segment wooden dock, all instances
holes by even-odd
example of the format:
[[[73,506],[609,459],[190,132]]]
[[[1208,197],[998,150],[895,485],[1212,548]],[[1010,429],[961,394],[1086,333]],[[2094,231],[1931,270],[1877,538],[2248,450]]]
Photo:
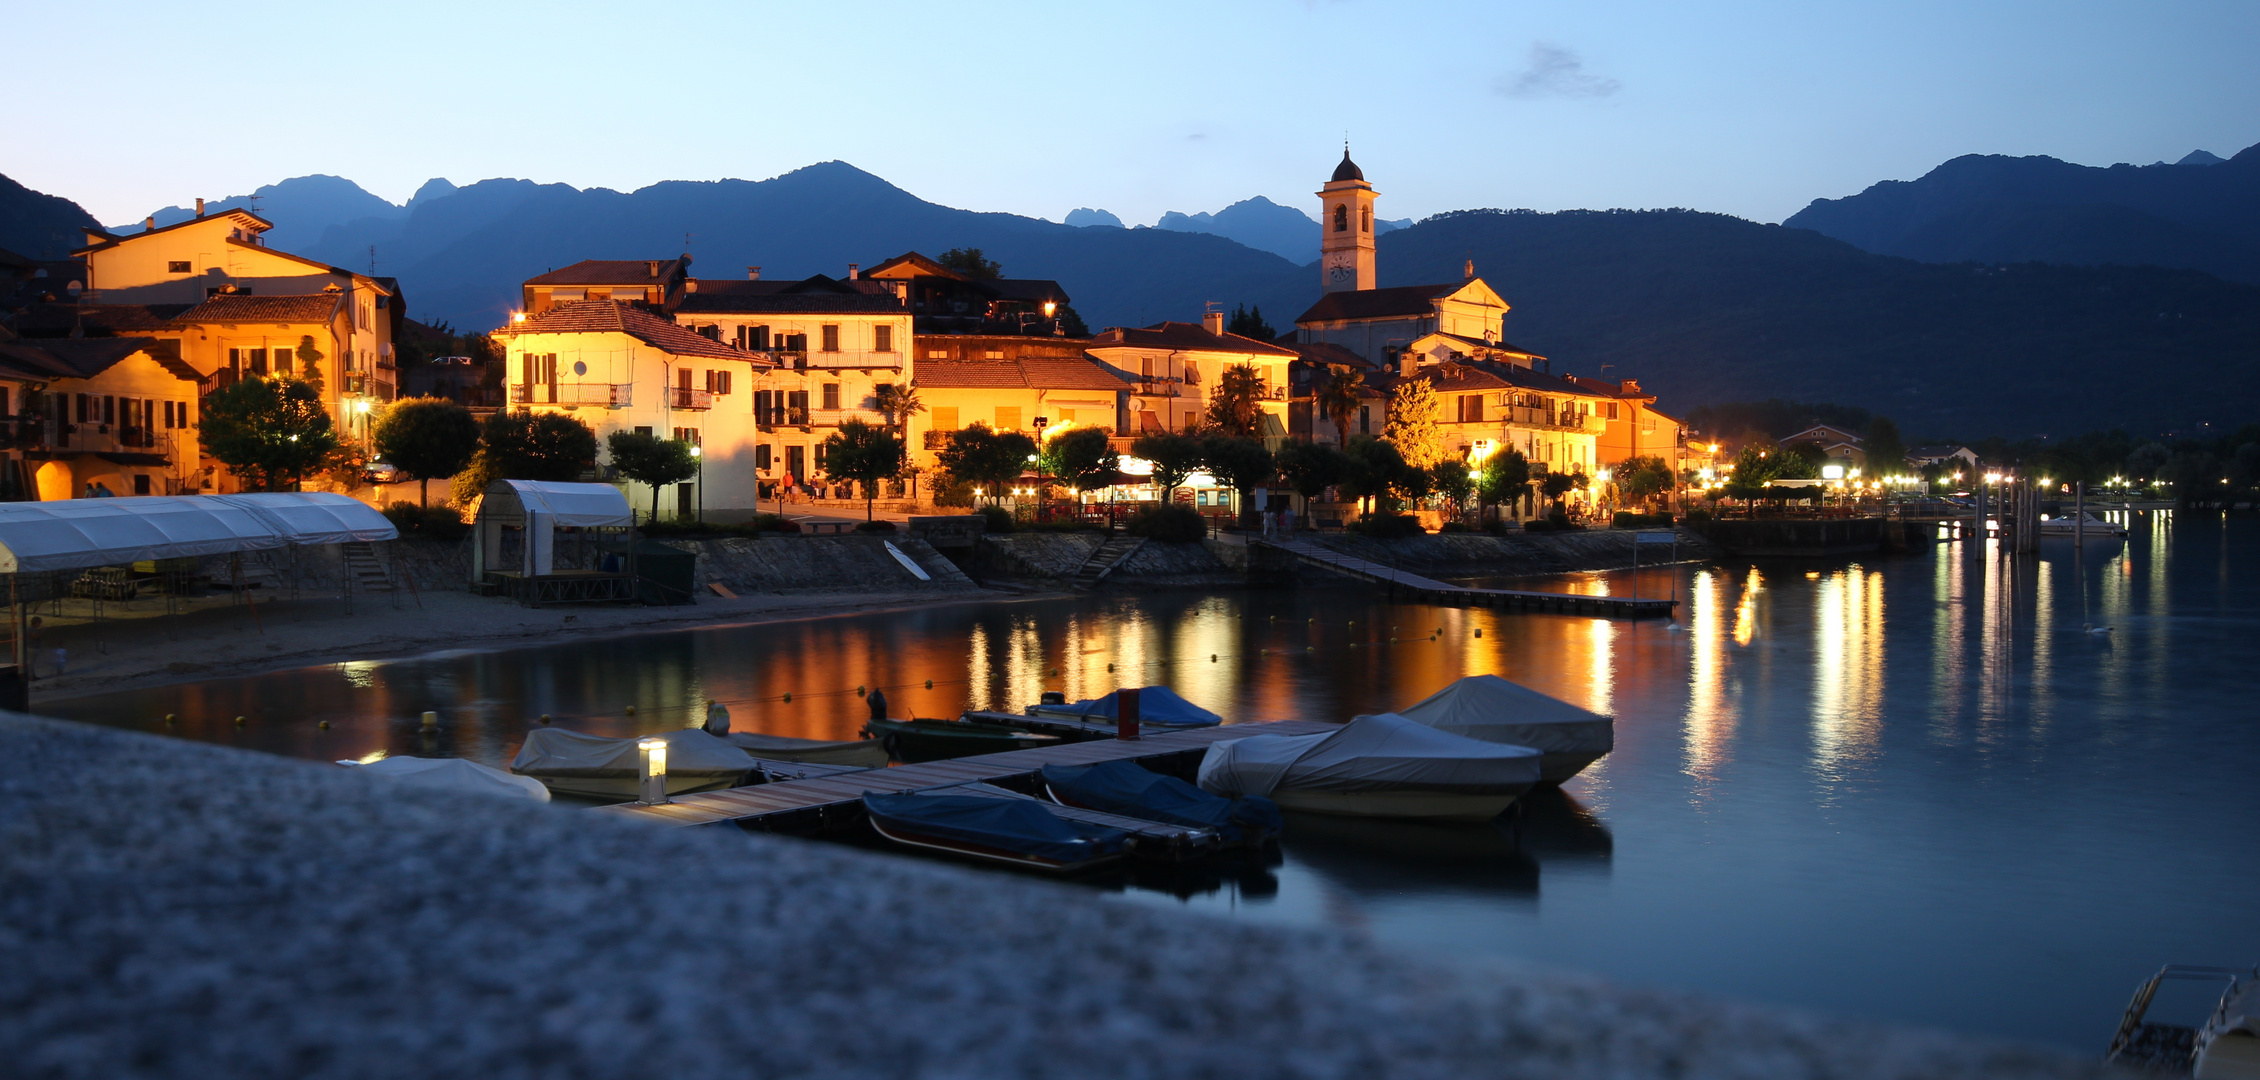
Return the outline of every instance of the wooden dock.
[[[1419,600],[1462,607],[1484,607],[1510,611],[1592,615],[1607,617],[1670,617],[1677,603],[1672,599],[1623,597],[1566,593],[1475,588],[1453,585],[1378,563],[1337,552],[1306,540],[1263,539],[1249,541],[1291,554],[1302,561],[1359,579],[1387,586],[1394,598]]]
[[[1263,734],[1298,735],[1336,731],[1340,725],[1319,721],[1273,721],[1228,725],[1148,736],[1137,740],[1100,740],[1056,745],[896,767],[856,771],[680,796],[670,803],[656,806],[625,804],[598,808],[592,811],[679,826],[731,824],[753,831],[820,833],[862,819],[860,798],[866,792],[896,793],[978,782],[1032,790],[1038,773],[1046,765],[1081,765],[1113,760],[1134,760],[1151,766],[1192,766],[1211,743]]]

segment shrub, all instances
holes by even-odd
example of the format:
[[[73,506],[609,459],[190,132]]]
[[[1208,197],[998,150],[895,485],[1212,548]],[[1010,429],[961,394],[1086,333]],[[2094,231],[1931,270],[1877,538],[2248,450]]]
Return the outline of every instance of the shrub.
[[[761,513],[756,515],[743,527],[752,532],[774,532],[796,534],[802,531],[801,526],[796,522],[777,514]]]
[[[985,519],[985,531],[993,533],[1009,533],[1015,530],[1016,523],[1011,513],[998,506],[985,506],[977,511],[978,515]]]
[[[1459,521],[1447,521],[1440,525],[1439,533],[1471,533],[1479,530],[1475,527]]]
[[[1686,521],[1691,524],[1710,521],[1713,515],[1707,510],[1698,508],[1689,511],[1686,515]]]
[[[1207,530],[1205,521],[1192,507],[1174,504],[1164,504],[1145,508],[1136,513],[1124,528],[1129,534],[1163,542],[1176,543],[1196,542],[1205,538]]]
[[[1425,534],[1424,530],[1415,516],[1404,514],[1377,514],[1364,517],[1348,526],[1349,530],[1375,539],[1389,539]]]
[[[872,519],[858,524],[853,531],[860,533],[892,533],[897,531],[897,527],[893,521]]]
[[[405,501],[396,501],[381,511],[393,523],[403,537],[416,537],[444,541],[460,540],[471,528],[454,509],[438,506],[427,508]]]
[[[1673,523],[1673,516],[1668,513],[1649,514],[1626,511],[1617,511],[1612,518],[1612,528],[1639,528],[1670,527]]]
[[[974,506],[979,493],[973,484],[945,473],[934,474],[933,503],[936,507],[969,508]]]
[[[1526,533],[1544,533],[1556,531],[1557,527],[1554,522],[1544,519],[1534,519],[1524,523],[1523,528]]]

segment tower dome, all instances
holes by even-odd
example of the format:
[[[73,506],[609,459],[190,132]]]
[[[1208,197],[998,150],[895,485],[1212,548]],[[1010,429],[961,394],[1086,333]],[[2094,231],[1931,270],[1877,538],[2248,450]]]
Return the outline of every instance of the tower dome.
[[[1346,146],[1341,162],[1334,171],[1329,182],[1357,181],[1362,183],[1365,179],[1361,170],[1352,160]]]

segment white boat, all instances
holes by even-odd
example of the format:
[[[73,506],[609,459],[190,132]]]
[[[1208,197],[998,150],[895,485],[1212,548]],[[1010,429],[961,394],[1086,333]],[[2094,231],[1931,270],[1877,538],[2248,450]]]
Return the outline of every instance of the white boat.
[[[2038,526],[2040,535],[2046,537],[2069,537],[2078,536],[2084,539],[2124,538],[2129,535],[2126,527],[2088,512],[2041,518]]]
[[[2240,969],[2169,964],[2140,986],[2128,1006],[2106,1056],[2106,1062],[2163,1075],[2183,1075],[2198,1080],[2260,1080],[2260,968]],[[2170,981],[2226,984],[2214,1008],[2202,1023],[2193,1025],[2150,1020],[2149,1009],[2161,985]]]
[[[458,758],[435,759],[406,756],[389,756],[374,761],[342,760],[337,763],[354,768],[358,774],[381,778],[388,782],[408,786],[528,799],[547,803],[551,797],[549,790],[536,780]]]
[[[873,738],[835,741],[806,739],[745,732],[732,732],[725,737],[728,742],[755,758],[767,760],[877,768],[887,765],[890,756],[882,742]]]
[[[1484,742],[1419,724],[1393,713],[1357,717],[1336,732],[1299,736],[1263,735],[1211,744],[1197,773],[1201,788],[1225,796],[1266,796],[1285,809],[1351,816],[1485,820],[1494,817],[1539,781],[1541,753],[1532,748]]]
[[[1463,677],[1411,707],[1399,711],[1398,715],[1436,729],[1488,742],[1534,748],[1542,754],[1540,784],[1558,784],[1567,780],[1613,749],[1613,718],[1592,712],[1493,675]]]
[[[511,764],[511,772],[537,780],[554,793],[594,798],[636,799],[640,769],[639,738],[609,738],[550,728],[530,730],[523,746]],[[744,750],[703,730],[694,728],[669,731],[655,736],[667,742],[666,792],[671,795],[729,788],[743,784],[756,763]]]

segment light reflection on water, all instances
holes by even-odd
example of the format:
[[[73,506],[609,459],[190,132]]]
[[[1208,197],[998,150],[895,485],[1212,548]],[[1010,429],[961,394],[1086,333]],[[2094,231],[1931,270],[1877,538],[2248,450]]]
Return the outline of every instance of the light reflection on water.
[[[854,687],[884,685],[897,714],[950,715],[965,707],[1020,708],[1047,688],[1084,698],[1124,684],[1163,682],[1234,719],[1337,718],[1406,706],[1463,674],[1494,673],[1618,717],[1618,750],[1556,796],[1531,800],[1521,831],[1297,818],[1278,868],[1124,896],[1241,918],[1339,926],[1415,950],[1534,959],[1623,978],[2099,1049],[2132,985],[2161,962],[2248,963],[2260,958],[2260,867],[2249,832],[2260,811],[2260,714],[2244,684],[2260,622],[2260,587],[2247,556],[2260,551],[2260,521],[2140,514],[2126,543],[2049,543],[2038,560],[2009,560],[1978,544],[1859,561],[1739,563],[1578,577],[1563,587],[1683,599],[1677,626],[1389,604],[1356,589],[1108,596],[951,607],[336,666],[79,700],[44,711],[156,732],[167,711],[183,718],[173,734],[326,761],[384,750],[506,762],[543,712],[569,728],[622,736],[694,723],[706,697],[729,701],[738,727],[806,737],[852,738],[864,711]],[[416,726],[427,708],[444,718],[428,738]]]

